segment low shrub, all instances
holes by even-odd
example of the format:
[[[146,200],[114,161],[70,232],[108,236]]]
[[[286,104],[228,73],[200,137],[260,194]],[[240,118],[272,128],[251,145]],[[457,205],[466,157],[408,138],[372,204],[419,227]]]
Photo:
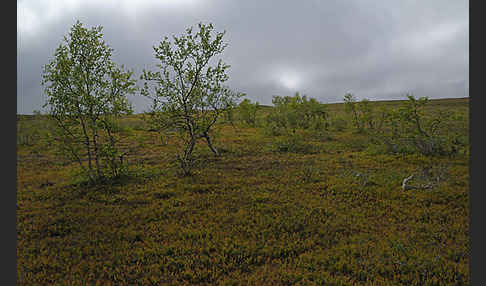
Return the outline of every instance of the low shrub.
[[[452,112],[439,111],[433,114],[426,114],[425,107],[428,102],[428,98],[424,97],[417,99],[412,95],[408,95],[408,100],[405,106],[388,111],[388,115],[385,121],[382,129],[369,131],[370,138],[378,147],[367,148],[372,152],[395,153],[409,154],[412,153],[419,153],[428,156],[442,156],[447,155],[451,156],[457,154],[459,150],[463,150],[467,146],[468,142],[464,138],[462,132],[468,132],[466,129],[461,132],[448,132],[453,128],[452,124],[457,121],[452,120]]]
[[[295,135],[288,136],[282,137],[284,138],[277,139],[273,145],[275,152],[283,152],[307,154],[311,154],[320,153],[317,147],[309,143],[305,142],[303,137],[299,134],[293,134]]]

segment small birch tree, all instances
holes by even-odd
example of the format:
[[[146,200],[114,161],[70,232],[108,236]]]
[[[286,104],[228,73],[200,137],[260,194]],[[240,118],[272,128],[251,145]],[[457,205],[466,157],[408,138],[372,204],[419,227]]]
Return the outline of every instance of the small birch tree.
[[[211,139],[210,132],[220,115],[235,105],[237,99],[243,95],[233,91],[223,84],[228,80],[227,70],[230,66],[223,63],[221,59],[215,62],[215,57],[223,52],[227,45],[223,40],[224,32],[213,34],[213,24],[198,24],[199,31],[194,32],[193,27],[187,28],[184,35],[178,36],[172,36],[172,42],[165,36],[158,46],[154,46],[155,58],[161,62],[157,65],[160,71],[144,71],[141,77],[145,82],[141,94],[152,99],[154,103],[151,112],[165,114],[161,116],[153,116],[153,120],[163,120],[155,125],[162,126],[167,130],[176,131],[183,143],[182,148],[178,154],[178,158],[185,175],[189,175],[193,160],[193,152],[198,140],[203,139],[215,155],[220,155]]]
[[[123,156],[118,146],[118,136],[115,131],[118,118],[123,114],[128,114],[132,112],[132,108],[125,95],[135,93],[135,81],[131,78],[132,72],[123,70],[123,66],[119,69],[111,59],[112,50],[104,41],[101,26],[86,29],[78,20],[72,27],[68,36],[64,36],[64,42],[59,45],[54,54],[54,59],[44,66],[42,82],[47,99],[44,107],[49,107],[50,118],[56,123],[52,135],[63,154],[79,164],[82,169],[88,176],[91,182],[96,182],[108,175],[118,176],[121,170]]]
[[[352,94],[348,93],[344,95],[345,110],[348,114],[352,114],[353,117],[353,121],[354,125],[358,131],[362,131],[363,129],[363,123],[361,120],[358,109],[357,105],[357,101],[356,97]]]

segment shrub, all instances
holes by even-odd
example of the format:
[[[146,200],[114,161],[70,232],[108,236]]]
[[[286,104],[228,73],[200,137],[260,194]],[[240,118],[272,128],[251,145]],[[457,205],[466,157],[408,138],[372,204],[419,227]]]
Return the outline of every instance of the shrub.
[[[308,99],[305,95],[301,97],[297,91],[294,97],[286,96],[287,97],[274,96],[272,102],[275,107],[270,112],[266,118],[266,125],[274,129],[280,129],[282,133],[289,135],[291,134],[295,134],[298,129],[309,130],[318,130],[322,129],[327,130],[329,126],[328,121],[328,115],[323,104],[319,103],[316,99],[312,98]]]
[[[353,120],[352,120],[354,125],[357,130],[361,131],[363,128],[363,122],[360,117],[360,116],[356,102],[357,101],[356,97],[352,94],[351,93],[347,93],[344,97],[345,106],[345,110],[347,113],[352,115]]]
[[[252,103],[249,99],[245,99],[239,104],[239,108],[238,108],[240,116],[242,121],[250,126],[254,127],[256,124],[256,115],[259,108],[259,104],[258,102]]]
[[[382,127],[383,121],[386,116],[386,110],[382,108],[376,111],[376,103],[373,103],[367,99],[363,99],[358,102],[354,95],[349,93],[344,96],[345,107],[345,111],[352,116],[352,121],[354,126],[358,132],[373,131]]]
[[[440,155],[453,155],[457,153],[460,147],[464,147],[465,142],[460,140],[461,137],[456,134],[452,135],[449,132],[453,119],[451,112],[440,111],[434,114],[426,114],[425,107],[428,102],[428,98],[424,97],[417,99],[412,95],[408,95],[408,100],[404,106],[400,108],[388,111],[386,120],[383,121],[386,126],[381,129],[371,133],[372,139],[376,144],[381,145],[384,152],[391,153],[420,153],[427,156]]]

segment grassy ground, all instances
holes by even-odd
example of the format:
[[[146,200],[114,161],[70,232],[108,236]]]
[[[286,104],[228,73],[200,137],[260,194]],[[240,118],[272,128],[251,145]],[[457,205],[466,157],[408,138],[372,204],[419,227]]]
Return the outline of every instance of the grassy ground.
[[[369,139],[347,128],[330,132],[330,139],[320,140],[305,135],[308,148],[298,153],[276,152],[274,146],[278,138],[266,135],[262,129],[228,124],[218,124],[215,142],[223,156],[215,158],[204,145],[200,146],[199,159],[193,177],[181,177],[173,160],[171,139],[167,146],[157,133],[148,131],[140,115],[124,118],[124,130],[134,151],[128,158],[132,167],[131,175],[116,183],[87,187],[73,179],[75,165],[57,158],[49,147],[41,144],[42,119],[23,116],[18,119],[17,180],[17,277],[19,285],[162,285],[181,285],[200,284],[225,285],[469,285],[469,159],[466,153],[450,157],[426,157],[418,154],[402,155],[368,153]],[[444,179],[434,188],[402,191],[402,180],[412,174],[422,174],[427,171],[442,174]],[[460,111],[468,115],[468,99],[432,100],[428,108]],[[331,104],[330,112],[344,117],[342,104]],[[401,102],[386,102],[395,106]]]

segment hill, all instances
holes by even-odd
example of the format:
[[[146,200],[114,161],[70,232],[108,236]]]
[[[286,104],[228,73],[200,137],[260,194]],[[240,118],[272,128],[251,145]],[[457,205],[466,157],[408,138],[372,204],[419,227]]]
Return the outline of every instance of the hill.
[[[330,115],[330,127],[325,136],[318,137],[314,132],[299,131],[303,139],[292,152],[280,147],[286,139],[279,135],[270,135],[262,125],[272,106],[259,110],[257,127],[251,127],[237,121],[231,124],[222,120],[217,126],[215,143],[223,155],[215,158],[202,144],[198,150],[198,159],[193,176],[181,177],[173,153],[173,137],[166,143],[159,133],[149,131],[142,113],[124,118],[120,131],[126,138],[125,145],[131,150],[126,159],[131,167],[126,178],[91,187],[77,177],[75,164],[57,157],[50,142],[43,139],[48,126],[46,117],[20,116],[18,120],[17,157],[17,280],[20,285],[74,284],[127,285],[180,285],[197,284],[232,285],[469,285],[469,145],[454,154],[431,156],[415,153],[390,153],[378,148],[374,136],[354,131],[342,104],[327,104],[326,109]],[[427,112],[452,111],[456,116],[451,119],[450,134],[468,135],[469,98],[431,100],[427,107]],[[386,101],[378,104],[394,107],[402,106],[406,101]],[[410,188],[403,188],[404,180],[412,177],[407,183]]]

